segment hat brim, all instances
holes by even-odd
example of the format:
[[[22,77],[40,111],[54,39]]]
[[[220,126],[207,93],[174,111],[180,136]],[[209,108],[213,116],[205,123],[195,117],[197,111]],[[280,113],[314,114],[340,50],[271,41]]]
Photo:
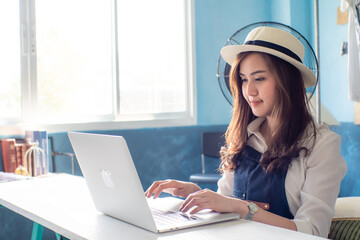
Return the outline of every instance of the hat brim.
[[[253,45],[230,45],[222,48],[221,53],[221,55],[226,62],[231,65],[232,65],[236,58],[239,53],[246,52],[254,51],[255,52],[260,52],[270,54],[280,58],[288,62],[294,66],[301,72],[304,83],[305,88],[311,87],[315,85],[316,81],[316,78],[314,74],[310,69],[300,62],[289,56],[281,52],[265,47]]]

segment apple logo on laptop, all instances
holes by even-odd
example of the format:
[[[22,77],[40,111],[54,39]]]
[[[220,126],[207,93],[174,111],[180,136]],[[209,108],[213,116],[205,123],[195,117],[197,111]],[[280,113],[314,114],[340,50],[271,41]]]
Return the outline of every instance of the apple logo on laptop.
[[[100,169],[102,178],[103,180],[105,185],[109,188],[115,188],[115,186],[112,180],[111,176],[111,172],[108,170],[104,169]]]

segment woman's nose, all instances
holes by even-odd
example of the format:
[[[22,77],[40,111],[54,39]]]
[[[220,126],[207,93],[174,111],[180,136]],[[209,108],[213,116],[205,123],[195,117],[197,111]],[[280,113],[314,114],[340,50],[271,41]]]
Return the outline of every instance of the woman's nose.
[[[254,82],[250,81],[247,83],[246,90],[247,95],[252,96],[256,95],[257,94],[257,90]]]

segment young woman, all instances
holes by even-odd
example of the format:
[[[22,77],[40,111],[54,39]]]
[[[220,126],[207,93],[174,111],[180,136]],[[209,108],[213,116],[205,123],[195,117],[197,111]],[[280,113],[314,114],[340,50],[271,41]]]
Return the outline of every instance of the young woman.
[[[226,133],[226,143],[221,152],[221,170],[223,175],[218,184],[218,191],[202,190],[194,183],[169,180],[155,182],[145,193],[147,197],[158,197],[161,192],[168,192],[175,196],[186,198],[180,210],[185,212],[190,210],[191,214],[207,209],[222,212],[236,212],[246,219],[320,236],[327,237],[334,211],[335,202],[339,192],[340,183],[346,172],[346,164],[340,153],[340,137],[323,125],[316,125],[310,112],[305,88],[314,85],[316,81],[314,74],[302,63],[305,48],[297,38],[284,30],[268,27],[260,27],[251,31],[242,45],[233,45],[224,47],[221,52],[222,57],[232,66],[230,74],[230,85],[234,103],[233,116]]]

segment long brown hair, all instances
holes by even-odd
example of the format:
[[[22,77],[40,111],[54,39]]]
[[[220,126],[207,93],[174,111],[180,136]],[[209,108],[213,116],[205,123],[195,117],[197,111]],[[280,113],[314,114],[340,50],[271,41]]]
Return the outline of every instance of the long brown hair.
[[[308,99],[300,71],[295,67],[289,63],[275,56],[264,53],[260,53],[264,59],[275,78],[277,93],[277,98],[273,113],[275,119],[277,120],[278,124],[273,134],[267,149],[262,155],[260,164],[266,172],[271,172],[287,170],[293,157],[298,157],[301,150],[305,150],[305,155],[309,154],[315,142],[316,134],[316,127],[312,116],[309,110]],[[232,66],[229,77],[230,88],[233,98],[233,115],[231,121],[225,134],[226,144],[222,149],[220,153],[221,159],[220,171],[229,170],[234,170],[237,165],[237,156],[242,154],[247,143],[248,137],[248,125],[256,118],[242,93],[242,82],[239,75],[241,62],[250,54],[255,52],[245,52],[238,55]],[[313,128],[313,145],[308,149],[302,147],[304,139],[303,135],[309,125]]]

